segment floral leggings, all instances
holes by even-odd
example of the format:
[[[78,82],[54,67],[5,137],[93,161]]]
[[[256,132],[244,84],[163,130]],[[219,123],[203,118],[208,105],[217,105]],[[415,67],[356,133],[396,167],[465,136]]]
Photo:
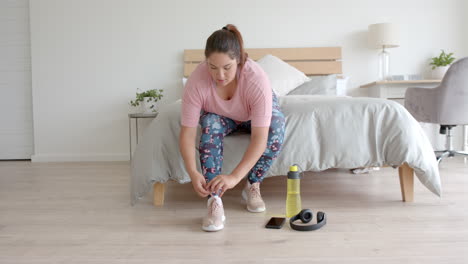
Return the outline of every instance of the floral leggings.
[[[200,124],[202,129],[202,133],[200,139],[199,149],[202,172],[207,182],[208,182],[221,173],[223,158],[223,141],[224,137],[240,129],[251,132],[251,121],[242,122],[238,124],[232,119],[209,112],[202,112],[200,119]],[[268,136],[267,146],[264,152],[252,169],[248,172],[248,179],[250,183],[261,182],[263,178],[280,152],[283,143],[285,128],[285,118],[279,107],[279,104],[275,94],[273,94],[272,116]]]

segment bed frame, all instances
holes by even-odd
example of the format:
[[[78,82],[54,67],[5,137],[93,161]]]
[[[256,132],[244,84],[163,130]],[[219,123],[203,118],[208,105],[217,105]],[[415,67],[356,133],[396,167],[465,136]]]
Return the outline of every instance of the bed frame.
[[[275,48],[253,49],[245,49],[251,59],[257,60],[268,54],[271,54],[279,58],[308,75],[317,75],[342,74],[341,47],[316,47],[312,48]],[[414,197],[414,171],[406,162],[398,168],[402,196],[402,200],[406,202],[412,202]],[[193,71],[199,63],[205,60],[204,50],[199,49],[197,50],[184,50],[184,77],[188,77]],[[165,187],[164,183],[155,183],[153,187],[154,195],[153,201],[155,206],[162,206],[164,203],[164,195]]]

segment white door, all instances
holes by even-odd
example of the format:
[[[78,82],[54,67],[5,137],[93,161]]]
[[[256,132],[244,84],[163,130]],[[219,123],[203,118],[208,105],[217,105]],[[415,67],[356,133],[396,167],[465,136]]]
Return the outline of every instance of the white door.
[[[0,113],[0,160],[11,159],[30,159],[33,152],[33,130],[32,107],[31,70],[30,41],[29,20],[29,0],[17,0],[13,1],[5,0],[0,0]]]

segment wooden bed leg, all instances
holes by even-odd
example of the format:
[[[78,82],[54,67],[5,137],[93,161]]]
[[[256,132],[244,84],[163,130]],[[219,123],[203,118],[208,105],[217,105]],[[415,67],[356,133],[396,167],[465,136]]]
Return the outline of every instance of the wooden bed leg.
[[[164,183],[155,183],[153,187],[153,200],[154,206],[160,207],[158,206],[163,206],[164,202],[164,195],[165,187]]]
[[[398,168],[399,172],[400,185],[402,194],[402,198],[404,202],[413,202],[414,198],[414,172],[412,168],[406,163],[403,164],[403,165]]]

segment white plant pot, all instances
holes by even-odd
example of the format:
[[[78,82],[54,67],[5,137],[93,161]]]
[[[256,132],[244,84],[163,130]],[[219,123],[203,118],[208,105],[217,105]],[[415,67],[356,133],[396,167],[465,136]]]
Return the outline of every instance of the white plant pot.
[[[157,107],[156,103],[152,101],[148,102],[149,97],[145,97],[143,102],[141,102],[141,108],[142,112],[147,113],[155,112],[157,111]],[[151,107],[154,106],[153,108]]]
[[[433,71],[432,69],[432,79],[439,80],[443,79],[443,78],[449,67],[450,66],[444,66],[440,67],[436,67]]]
[[[129,114],[135,114],[140,113],[142,112],[141,107],[142,109],[141,105],[141,104],[137,106],[131,106],[129,110]]]

